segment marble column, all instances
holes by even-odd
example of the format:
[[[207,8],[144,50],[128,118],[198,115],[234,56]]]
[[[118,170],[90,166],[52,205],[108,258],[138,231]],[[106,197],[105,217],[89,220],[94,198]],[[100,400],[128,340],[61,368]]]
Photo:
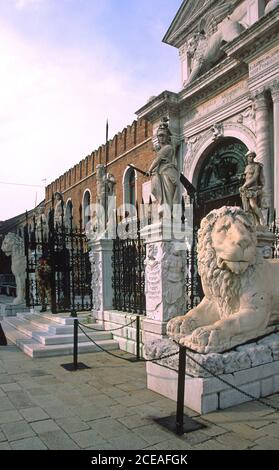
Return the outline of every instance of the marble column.
[[[279,223],[279,81],[275,81],[270,88],[273,104],[273,108],[274,130],[274,206],[276,210],[276,219]]]
[[[264,203],[272,211],[274,206],[273,197],[273,184],[272,165],[271,142],[270,124],[269,109],[265,90],[259,90],[254,93],[254,100],[256,112],[256,131],[257,153],[257,161],[263,164],[264,168],[265,184],[264,190],[265,194]]]

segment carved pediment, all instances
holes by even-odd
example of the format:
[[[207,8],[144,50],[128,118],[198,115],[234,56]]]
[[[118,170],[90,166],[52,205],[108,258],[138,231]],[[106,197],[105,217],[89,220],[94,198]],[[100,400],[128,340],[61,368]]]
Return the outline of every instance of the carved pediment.
[[[232,12],[236,4],[240,2],[238,0],[184,0],[166,34],[163,39],[163,42],[178,47],[180,46],[182,42],[194,32],[205,30],[210,35],[214,32],[214,28],[217,28],[217,26],[228,14]]]

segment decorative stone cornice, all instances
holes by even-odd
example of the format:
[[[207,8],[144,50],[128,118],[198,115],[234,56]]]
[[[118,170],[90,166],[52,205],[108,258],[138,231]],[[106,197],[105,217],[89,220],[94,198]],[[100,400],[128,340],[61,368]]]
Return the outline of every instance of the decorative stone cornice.
[[[153,122],[165,115],[168,116],[173,113],[175,114],[179,112],[179,99],[178,94],[169,91],[165,91],[150,101],[136,112],[139,119],[143,118],[143,117],[151,122]]]
[[[201,101],[210,97],[212,94],[219,93],[238,81],[242,78],[248,75],[248,69],[247,64],[240,63],[232,59],[228,58],[218,64],[209,71],[189,85],[184,88],[179,94],[179,100],[181,103],[185,101],[188,105],[192,106]]]

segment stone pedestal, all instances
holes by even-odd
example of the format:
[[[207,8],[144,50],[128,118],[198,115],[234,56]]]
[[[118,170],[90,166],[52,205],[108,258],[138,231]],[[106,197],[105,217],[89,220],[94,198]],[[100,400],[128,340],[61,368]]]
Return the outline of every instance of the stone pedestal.
[[[276,239],[276,237],[273,233],[268,230],[268,227],[257,227],[257,250],[260,251],[261,255],[265,258],[272,258],[273,252],[274,243]]]
[[[185,238],[185,234],[181,232],[181,224],[171,224],[171,222],[158,223],[145,227],[141,232],[141,236],[145,239],[147,256],[146,258],[145,283],[146,305],[146,318],[144,321],[144,342],[153,339],[162,337],[166,331],[166,325],[169,320],[174,317],[185,313],[185,284],[184,279],[185,259],[184,261],[186,247]]]
[[[231,384],[256,398],[267,396],[279,392],[279,333],[274,333],[256,342],[238,347],[227,353],[220,354],[214,353],[205,355],[189,353],[200,365],[200,366],[187,357],[186,362],[185,389],[185,405],[199,413],[204,414],[220,409],[224,409],[253,399],[230,387]],[[177,395],[178,371],[178,354],[159,363],[147,362],[147,388],[176,401]],[[166,339],[145,345],[145,353],[148,358],[152,359],[156,357],[165,356],[179,349],[170,339]],[[204,370],[202,365],[227,382],[225,383]],[[167,367],[163,367],[160,363]],[[168,368],[173,368],[173,371]]]
[[[113,241],[105,238],[101,238],[96,240],[90,240],[89,243],[91,249],[90,254],[92,277],[93,313],[102,313],[106,310],[112,310],[113,299],[112,278],[112,266]]]

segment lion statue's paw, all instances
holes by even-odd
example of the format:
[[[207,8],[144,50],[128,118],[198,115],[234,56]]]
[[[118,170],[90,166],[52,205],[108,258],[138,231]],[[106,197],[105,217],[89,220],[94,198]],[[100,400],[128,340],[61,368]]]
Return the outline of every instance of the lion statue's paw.
[[[206,353],[214,351],[220,343],[220,335],[221,333],[219,329],[214,329],[214,326],[204,326],[198,328],[194,330],[190,336],[180,338],[180,344],[190,348],[199,353]]]
[[[172,319],[168,324],[167,328],[167,332],[169,336],[176,336],[181,334],[186,335],[190,335],[197,327],[196,321],[186,315],[182,316],[180,316]]]

